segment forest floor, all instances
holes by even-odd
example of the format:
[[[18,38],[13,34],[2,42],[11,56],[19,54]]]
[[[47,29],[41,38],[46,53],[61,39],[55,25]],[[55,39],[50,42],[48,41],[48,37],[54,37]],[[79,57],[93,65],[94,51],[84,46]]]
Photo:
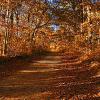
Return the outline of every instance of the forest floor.
[[[62,55],[60,54],[56,54],[52,53],[51,55],[50,53],[47,55],[42,55],[27,57],[18,57],[1,64],[0,65],[0,100],[99,100],[100,96],[100,57],[98,56],[94,56],[95,54],[92,56],[88,56],[90,57],[82,60],[82,58],[80,54],[75,55],[77,54],[67,53]]]

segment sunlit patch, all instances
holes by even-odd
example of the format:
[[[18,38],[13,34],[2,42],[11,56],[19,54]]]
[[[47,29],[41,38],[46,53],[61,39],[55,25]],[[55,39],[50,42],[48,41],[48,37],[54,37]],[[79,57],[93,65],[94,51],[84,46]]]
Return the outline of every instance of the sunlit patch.
[[[55,43],[54,42],[50,43],[50,51],[53,52],[59,52],[60,51],[60,47]]]
[[[58,59],[56,60],[63,58],[62,56],[47,56],[44,58],[48,59],[52,59],[50,58],[54,59]],[[53,57],[54,58],[52,58],[52,57]]]
[[[99,62],[95,61],[96,62],[91,62],[91,67],[98,67],[99,66]]]
[[[91,76],[94,78],[97,78],[98,77],[99,79],[100,75],[100,71],[98,71],[95,76]]]
[[[58,61],[54,60],[55,61],[46,60],[39,60],[41,61],[37,61],[37,63],[46,64],[54,64],[61,63],[61,61],[56,60]]]
[[[41,72],[45,73],[43,72],[48,72],[60,70],[61,69],[56,69],[52,68],[50,69],[38,70],[22,70],[18,72],[25,73],[33,73]]]

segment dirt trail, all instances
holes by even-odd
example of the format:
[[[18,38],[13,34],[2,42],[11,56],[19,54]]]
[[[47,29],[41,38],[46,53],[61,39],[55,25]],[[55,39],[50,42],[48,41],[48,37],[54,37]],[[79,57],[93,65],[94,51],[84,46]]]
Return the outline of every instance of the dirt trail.
[[[96,61],[88,60],[90,61],[85,60],[84,62],[76,63],[74,62],[78,62],[78,56],[74,56],[68,55],[70,56],[61,55],[57,56],[53,55],[47,55],[49,56],[38,57],[38,59],[34,59],[34,56],[31,60],[27,61],[19,61],[18,64],[16,62],[14,62],[10,65],[5,67],[6,66],[1,65],[0,75],[2,75],[2,77],[0,80],[0,100],[99,100],[100,94],[100,83],[100,77],[99,66],[100,62]]]

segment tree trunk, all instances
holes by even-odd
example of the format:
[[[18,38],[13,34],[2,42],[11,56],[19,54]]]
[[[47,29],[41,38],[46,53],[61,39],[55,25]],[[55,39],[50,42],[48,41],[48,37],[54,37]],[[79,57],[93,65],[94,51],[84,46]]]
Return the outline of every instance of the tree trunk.
[[[6,2],[8,2],[7,5],[6,11],[5,16],[6,14],[5,18],[6,28],[5,27],[6,31],[4,37],[4,56],[6,56],[8,52],[7,53],[8,49],[8,44],[9,34],[9,30],[8,25],[9,27],[8,23],[9,25],[9,0]]]

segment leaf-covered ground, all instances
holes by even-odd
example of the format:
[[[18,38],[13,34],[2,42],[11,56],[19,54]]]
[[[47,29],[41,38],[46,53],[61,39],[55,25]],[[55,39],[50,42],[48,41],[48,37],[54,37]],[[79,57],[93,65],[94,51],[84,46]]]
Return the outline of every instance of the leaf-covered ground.
[[[0,66],[0,99],[3,100],[99,100],[100,94],[100,68],[100,58],[99,53],[95,52],[96,53],[88,54],[87,58],[85,54],[84,57],[78,53],[78,54],[71,53],[67,53],[62,55],[61,54],[57,55],[51,54],[53,55],[48,54],[47,56],[41,56],[23,59],[23,60],[14,59],[8,63],[2,64]]]

